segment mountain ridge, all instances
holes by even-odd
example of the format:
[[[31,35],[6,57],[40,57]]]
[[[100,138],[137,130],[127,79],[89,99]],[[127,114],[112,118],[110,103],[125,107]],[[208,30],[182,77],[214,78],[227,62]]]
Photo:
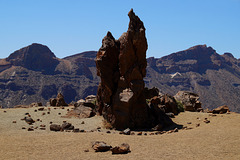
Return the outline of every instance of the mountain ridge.
[[[96,75],[96,65],[95,63],[96,51],[88,51],[68,56],[61,59],[56,57],[51,51],[46,49],[47,46],[35,43],[14,52],[8,57],[4,59],[0,59],[0,97],[0,105],[7,107],[12,107],[18,104],[29,104],[33,102],[40,101],[46,103],[50,97],[54,97],[59,92],[64,93],[68,102],[77,100],[91,94],[96,94],[99,79]],[[162,93],[168,93],[172,95],[176,94],[179,90],[185,90],[195,92],[200,95],[200,99],[203,103],[204,108],[214,108],[220,105],[228,105],[232,111],[240,112],[240,100],[238,100],[238,94],[240,94],[240,60],[235,58],[231,53],[226,53],[219,55],[213,48],[206,45],[196,45],[188,49],[170,54],[161,58],[157,58],[151,57],[147,58],[147,74],[144,80],[146,87],[158,87]],[[37,58],[33,56],[30,60],[21,55],[30,56],[35,53],[37,53],[43,56]],[[25,49],[33,47],[37,51],[31,51],[31,49]],[[49,54],[40,54],[43,51]],[[37,63],[32,63],[35,59]],[[39,63],[40,59],[40,65],[34,66]],[[48,56],[47,60],[43,59]],[[46,65],[45,63],[51,63]]]

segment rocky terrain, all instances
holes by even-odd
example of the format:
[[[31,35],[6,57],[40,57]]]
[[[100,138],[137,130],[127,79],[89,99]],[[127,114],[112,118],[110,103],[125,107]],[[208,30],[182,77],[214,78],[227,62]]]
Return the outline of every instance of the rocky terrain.
[[[48,99],[56,96],[61,91],[64,95],[67,103],[83,98],[91,94],[97,94],[97,88],[99,83],[99,79],[96,74],[96,65],[94,60],[96,57],[97,52],[93,51],[85,52],[71,56],[62,59],[56,58],[54,54],[45,46],[40,44],[33,44],[11,54],[8,58],[0,60],[0,105],[4,107],[12,107],[19,104],[29,104],[33,102],[39,102],[46,103]],[[199,94],[203,107],[212,109],[218,106],[224,105],[228,105],[231,111],[240,112],[240,104],[238,96],[240,93],[240,61],[232,56],[232,54],[228,53],[220,55],[212,48],[205,45],[198,45],[183,51],[177,52],[161,58],[155,58],[153,57],[147,58],[147,73],[144,79],[146,87],[158,87],[162,93],[167,93],[174,96],[178,91],[182,90],[191,91]],[[36,60],[28,58],[31,54]],[[32,67],[27,63],[34,63]],[[46,63],[51,63],[51,65],[46,65]]]
[[[42,102],[44,105],[51,97],[56,97],[57,93],[61,92],[64,96],[67,103],[78,100],[79,99],[85,97],[90,94],[96,94],[97,90],[97,85],[99,81],[96,75],[95,61],[94,60],[96,52],[92,51],[79,54],[60,59],[55,56],[48,47],[40,44],[33,44],[12,53],[8,58],[0,60],[0,106],[7,107],[13,107],[17,105],[30,104],[34,102]]]
[[[18,108],[0,109],[0,149],[1,159],[159,159],[160,156],[163,159],[215,159],[227,159],[236,160],[240,158],[240,154],[239,150],[240,144],[240,135],[239,137],[240,128],[239,124],[240,115],[235,113],[223,114],[219,114],[192,112],[182,112],[172,120],[179,125],[172,128],[180,127],[183,128],[173,131],[169,130],[157,131],[131,131],[129,135],[120,134],[120,132],[115,130],[105,129],[102,122],[103,116],[95,116],[91,118],[86,118],[82,119],[76,118],[64,118],[64,116],[71,107],[50,107],[46,107],[42,110],[38,107],[30,108]],[[117,155],[112,155],[112,151],[104,152],[95,152],[91,144],[96,141],[103,141],[113,147],[125,143],[129,144],[131,152],[127,154]],[[56,132],[50,130],[50,124],[63,124],[67,122],[75,126],[74,127],[79,129],[77,133],[71,130]],[[32,124],[28,124],[22,119],[29,115],[36,122]]]
[[[157,87],[164,93],[168,93],[174,95],[181,90],[190,91],[198,94],[202,103],[202,107],[212,109],[218,106],[224,105],[228,105],[231,111],[240,112],[240,101],[238,97],[240,93],[240,60],[236,59],[229,53],[225,53],[224,55],[220,55],[212,48],[205,45],[199,45],[190,48],[184,51],[177,52],[161,58],[160,59],[154,58],[148,58],[147,75],[145,79],[146,86],[151,87]]]

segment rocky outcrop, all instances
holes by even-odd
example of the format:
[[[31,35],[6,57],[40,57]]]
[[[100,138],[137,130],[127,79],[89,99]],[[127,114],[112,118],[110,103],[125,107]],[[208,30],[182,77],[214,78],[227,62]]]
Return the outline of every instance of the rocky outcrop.
[[[48,101],[50,101],[50,106],[67,106],[69,105],[65,102],[64,97],[61,93],[58,93],[57,97],[56,98],[52,98]]]
[[[177,115],[179,112],[177,103],[174,97],[171,96],[167,94],[163,94],[165,95],[157,96],[153,97],[150,102],[150,105],[155,106],[159,108],[166,113],[174,113],[172,114]]]
[[[99,50],[97,54],[96,62],[97,70],[97,74],[101,79],[101,83],[99,84],[97,97],[98,101],[98,109],[99,113],[103,115],[105,119],[118,129],[122,129],[130,127],[133,128],[139,128],[147,126],[148,117],[147,113],[148,113],[144,95],[144,83],[143,78],[146,74],[146,59],[147,41],[145,35],[145,28],[142,21],[138,18],[132,10],[128,13],[130,19],[128,31],[125,33],[123,33],[119,40],[115,40],[111,33],[109,31],[102,41],[102,46]]]
[[[199,100],[199,96],[196,94],[191,92],[185,91],[180,91],[174,96],[175,98],[175,99],[183,104],[185,112],[186,111],[198,111],[202,110],[201,106],[201,102]]]

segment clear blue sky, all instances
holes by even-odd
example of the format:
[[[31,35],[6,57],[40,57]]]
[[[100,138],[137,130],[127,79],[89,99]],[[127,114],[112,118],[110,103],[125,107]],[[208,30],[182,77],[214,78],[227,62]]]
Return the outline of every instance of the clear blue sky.
[[[213,47],[220,55],[226,52],[231,52],[236,58],[240,58],[240,0],[144,0],[121,0],[117,1],[113,0],[0,0],[0,58],[4,58],[16,50],[33,43],[40,43],[48,46],[54,52],[56,56],[61,58],[85,51],[94,50],[99,50],[102,39],[106,34],[110,30],[117,40],[123,32],[127,31],[129,19],[127,14],[131,7],[144,23],[146,30],[146,34],[149,48],[147,52],[147,56],[161,57],[168,54],[189,48],[189,47],[200,44],[206,44]]]

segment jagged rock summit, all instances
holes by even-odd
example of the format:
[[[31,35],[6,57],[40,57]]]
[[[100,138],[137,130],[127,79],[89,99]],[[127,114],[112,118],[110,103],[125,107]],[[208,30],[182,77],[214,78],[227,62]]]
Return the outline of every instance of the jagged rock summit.
[[[146,74],[146,69],[147,63],[146,59],[147,41],[145,35],[145,28],[142,22],[135,14],[132,9],[128,14],[130,19],[128,31],[121,36],[118,40],[115,40],[111,33],[109,31],[102,41],[102,46],[99,50],[97,54],[96,62],[97,70],[97,74],[101,79],[98,89],[97,100],[98,98],[98,109],[99,113],[103,115],[106,120],[111,123],[112,126],[118,129],[133,128],[146,128],[150,126],[149,124],[150,122],[148,112],[149,112],[144,93],[144,83],[143,79]]]

